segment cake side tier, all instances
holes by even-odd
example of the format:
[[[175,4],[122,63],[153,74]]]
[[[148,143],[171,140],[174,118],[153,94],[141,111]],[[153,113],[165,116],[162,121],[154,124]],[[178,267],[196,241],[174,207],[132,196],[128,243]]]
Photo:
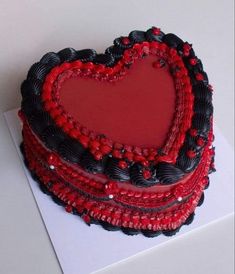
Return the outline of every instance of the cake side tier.
[[[107,181],[97,180],[90,180],[90,174],[79,175],[74,172],[76,180],[71,180],[71,172],[66,165],[57,163],[58,166],[52,166],[47,162],[48,158],[51,154],[41,143],[36,141],[36,136],[32,143],[26,136],[30,129],[24,128],[23,133],[25,142],[24,144],[25,156],[28,162],[29,169],[37,175],[42,183],[60,199],[67,205],[67,210],[76,210],[78,208],[90,218],[104,221],[114,225],[115,221],[117,226],[132,228],[133,224],[131,222],[123,221],[123,217],[126,220],[130,219],[133,214],[138,216],[139,222],[136,224],[135,229],[149,229],[153,226],[153,230],[162,230],[175,229],[181,225],[194,210],[203,190],[207,183],[207,176],[209,172],[211,161],[213,155],[212,150],[209,146],[205,149],[202,160],[197,169],[193,173],[184,183],[179,182],[179,189],[175,185],[167,188],[166,190],[166,186],[155,186],[154,188],[159,190],[147,193],[144,188],[138,190],[137,194],[141,194],[141,197],[135,197],[133,190],[122,193],[119,197],[106,192],[105,187]],[[108,212],[120,212],[121,216],[120,220],[114,219],[109,215],[104,215]],[[171,189],[173,193],[174,201],[169,200]],[[182,196],[185,190],[190,190],[188,195]],[[59,165],[64,171],[63,175],[59,172]],[[189,184],[190,180],[194,182],[194,188]],[[89,211],[90,206],[98,209]],[[89,185],[90,181],[93,181],[93,186]],[[187,207],[187,215],[185,210],[182,209]],[[162,187],[165,191],[159,191]],[[121,195],[124,199],[120,200]],[[148,223],[147,227],[144,225]],[[154,204],[153,202],[159,202]]]

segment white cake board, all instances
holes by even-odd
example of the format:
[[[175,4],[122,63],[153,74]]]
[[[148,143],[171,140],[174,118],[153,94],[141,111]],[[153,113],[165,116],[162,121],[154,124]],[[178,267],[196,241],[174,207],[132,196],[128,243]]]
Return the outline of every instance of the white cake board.
[[[193,223],[189,226],[183,226],[178,234],[170,238],[162,235],[156,238],[146,238],[141,235],[131,237],[119,232],[109,232],[96,225],[87,226],[79,217],[66,213],[64,209],[53,202],[50,197],[42,193],[37,184],[32,178],[23,164],[23,160],[19,148],[22,139],[21,134],[21,124],[17,115],[17,110],[11,110],[4,114],[12,137],[20,158],[34,196],[57,256],[62,269],[65,274],[87,274],[95,272],[112,264],[116,263],[140,252],[145,251],[160,244],[170,240],[227,215],[233,213],[234,207],[234,202],[233,154],[232,149],[224,137],[218,129],[215,130],[216,142],[215,140],[216,152],[216,166],[217,172],[210,176],[211,183],[209,189],[205,191],[205,201],[202,207],[196,209],[196,215]]]

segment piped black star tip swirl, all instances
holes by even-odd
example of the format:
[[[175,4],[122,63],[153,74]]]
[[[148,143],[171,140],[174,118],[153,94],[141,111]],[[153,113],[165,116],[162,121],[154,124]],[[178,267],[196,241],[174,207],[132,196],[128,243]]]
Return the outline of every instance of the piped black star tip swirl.
[[[33,78],[35,79],[28,79],[23,81],[21,85],[21,92],[23,99],[23,100],[36,94],[37,95],[39,95],[41,91],[43,82],[41,80]]]
[[[132,41],[135,43],[140,43],[146,40],[146,32],[144,31],[136,31],[138,30],[130,32],[129,37],[131,40]]]
[[[39,183],[39,187],[41,191],[45,194],[50,195],[50,192],[47,187],[43,184]]]
[[[97,64],[104,64],[109,67],[113,65],[114,65],[115,59],[113,56],[107,53],[108,54],[98,54],[94,57],[93,62]]]
[[[193,118],[192,119],[192,127],[197,129],[198,131],[203,133],[207,135],[210,129],[210,120],[206,115],[198,114],[194,114]]]
[[[77,51],[77,59],[83,62],[89,62],[94,60],[92,59],[94,59],[96,55],[96,51],[92,49],[85,49]]]
[[[193,222],[195,215],[194,211],[193,214],[192,212],[186,220],[184,224],[185,225],[189,225]]]
[[[162,234],[162,231],[157,231],[145,230],[141,230],[142,234],[146,237],[149,238],[153,238],[158,236]]]
[[[149,187],[154,185],[158,183],[159,183],[159,181],[157,177],[156,178],[155,169],[154,167],[150,168],[151,176],[149,179],[145,179],[143,175],[143,168],[140,164],[136,163],[132,165],[130,169],[130,178],[133,184],[137,186],[138,187]]]
[[[173,236],[180,231],[181,227],[179,227],[173,230],[164,230],[162,231],[163,235],[170,237]]]
[[[40,60],[41,63],[46,64],[50,64],[54,66],[59,65],[61,62],[62,61],[57,53],[53,52],[49,52],[45,54]]]
[[[146,39],[151,42],[154,41],[163,42],[163,38],[165,34],[159,29],[159,33],[156,33],[153,31],[155,27],[153,27],[149,29],[146,32]]]
[[[120,227],[116,226],[113,225],[107,222],[103,221],[100,220],[99,223],[105,230],[112,231],[116,231],[120,230]]]
[[[181,170],[185,172],[186,173],[188,173],[194,170],[199,163],[200,161],[200,153],[198,152],[197,151],[195,157],[191,158],[187,156],[187,151],[185,150],[189,149],[185,147],[183,148],[182,148],[177,159],[176,166],[177,167]]]
[[[58,148],[58,152],[62,157],[65,160],[74,163],[79,163],[80,160],[82,155],[84,152],[85,151],[83,146],[77,142],[73,140],[65,140],[59,144]]]
[[[63,141],[68,140],[65,135],[64,132],[55,126],[51,125],[47,127],[46,127],[44,131],[43,131],[41,135],[42,139],[48,148],[52,149],[53,150],[57,150],[58,146],[59,148],[60,143],[65,142]]]
[[[52,199],[57,205],[65,207],[66,205],[67,204],[56,196],[52,194],[51,197]]]
[[[95,174],[98,173],[103,173],[106,160],[106,157],[100,160],[95,160],[93,155],[88,151],[85,151],[82,155],[80,160],[80,164],[87,172]]]
[[[205,197],[204,192],[203,192],[197,205],[197,207],[199,207],[203,204]]]
[[[106,163],[105,169],[105,173],[109,178],[113,180],[124,181],[129,181],[130,179],[129,168],[120,168],[118,164],[119,164],[119,160],[116,159],[112,157],[109,157]]]
[[[192,86],[192,90],[194,94],[195,98],[196,99],[204,101],[208,103],[212,103],[212,93],[209,89],[208,86],[203,83],[198,83]]]
[[[131,228],[126,228],[122,227],[121,229],[123,233],[129,236],[139,235],[138,234],[140,233],[139,230]]]
[[[42,103],[40,97],[36,95],[32,95],[32,96],[26,98],[22,100],[21,106],[22,110],[23,108],[26,115],[27,114],[29,116],[35,112],[40,112],[42,108]]]
[[[36,133],[40,134],[49,126],[53,123],[51,118],[49,114],[45,112],[40,111],[36,112],[36,110],[29,118],[29,122],[31,126],[36,132]]]
[[[123,42],[125,37],[118,37],[120,38],[116,38],[113,43],[114,43],[114,47],[115,45],[118,49],[119,48],[124,51],[124,50],[132,47],[133,45],[133,43],[130,39],[128,43],[125,43]]]
[[[70,62],[75,61],[78,57],[77,51],[75,49],[71,48],[66,48],[62,50],[57,53],[59,57],[62,62]]]
[[[162,162],[156,165],[156,175],[159,180],[161,184],[166,185],[171,184],[178,181],[178,180],[182,179],[185,174],[182,170],[171,164]]]
[[[116,59],[114,60],[120,59],[123,55],[124,50],[117,46],[110,46],[110,47],[106,49],[105,53],[111,55]]]
[[[205,115],[206,117],[210,117],[213,113],[213,106],[211,102],[208,102],[204,100],[200,100],[196,99],[194,105],[194,113],[196,114]]]
[[[48,73],[51,69],[53,66],[53,64],[49,63],[45,64],[40,62],[36,62],[38,63],[33,64],[30,69],[27,76],[28,79],[37,79],[43,81],[43,80]]]
[[[205,190],[209,188],[210,185],[210,181],[209,176],[206,176],[207,183],[204,188]]]
[[[181,46],[184,42],[179,37],[172,33],[170,33],[165,35],[164,35],[162,39],[162,41],[168,45],[168,46],[172,48],[176,48],[177,49],[178,47],[182,47]]]

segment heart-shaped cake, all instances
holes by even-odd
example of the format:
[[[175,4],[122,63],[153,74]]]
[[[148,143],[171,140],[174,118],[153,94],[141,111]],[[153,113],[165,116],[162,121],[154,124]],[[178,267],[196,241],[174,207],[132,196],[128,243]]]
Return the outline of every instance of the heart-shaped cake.
[[[214,170],[213,123],[212,89],[200,60],[195,54],[190,43],[184,42],[174,34],[164,34],[159,28],[153,27],[146,31],[132,31],[128,36],[115,39],[113,45],[105,50],[105,54],[97,54],[93,49],[76,50],[67,48],[56,53],[49,52],[30,68],[26,79],[21,85],[22,105],[19,115],[23,122],[23,142],[21,147],[27,167],[44,192],[51,195],[54,201],[65,207],[66,211],[80,216],[88,224],[101,224],[106,230],[120,230],[129,235],[141,233],[146,236],[153,237],[162,233],[167,236],[174,235],[182,225],[190,223],[193,219],[195,208],[203,202],[203,190],[209,186],[208,174]]]

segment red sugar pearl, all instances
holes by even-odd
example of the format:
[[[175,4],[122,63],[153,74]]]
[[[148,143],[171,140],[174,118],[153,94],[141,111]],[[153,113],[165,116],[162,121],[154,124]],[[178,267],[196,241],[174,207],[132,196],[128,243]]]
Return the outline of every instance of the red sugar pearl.
[[[192,159],[193,158],[195,158],[196,154],[196,152],[192,150],[188,150],[186,154],[187,154],[188,157]]]
[[[103,155],[102,154],[102,153],[98,151],[96,152],[95,152],[94,156],[96,160],[101,160]]]
[[[199,73],[195,73],[197,74],[195,76],[198,81],[200,81],[204,80],[204,78],[203,74]]]
[[[190,44],[186,43],[183,45],[183,50],[186,51],[190,51],[191,47],[192,48]]]
[[[149,164],[150,163],[146,160],[142,161],[141,164],[145,167],[147,167]]]
[[[130,39],[127,37],[123,37],[122,40],[121,40],[124,45],[128,45],[130,43]]]
[[[144,178],[147,180],[151,178],[151,174],[150,170],[143,170],[143,174],[142,172]]]
[[[202,138],[198,138],[196,142],[198,146],[204,146],[205,142],[206,141]]]
[[[152,29],[152,34],[155,35],[159,35],[161,32],[160,28],[154,27]]]
[[[191,58],[189,61],[192,66],[193,64],[193,66],[197,64],[197,59],[195,58]]]
[[[126,161],[119,161],[118,166],[122,169],[123,169],[127,168],[127,164]]]

